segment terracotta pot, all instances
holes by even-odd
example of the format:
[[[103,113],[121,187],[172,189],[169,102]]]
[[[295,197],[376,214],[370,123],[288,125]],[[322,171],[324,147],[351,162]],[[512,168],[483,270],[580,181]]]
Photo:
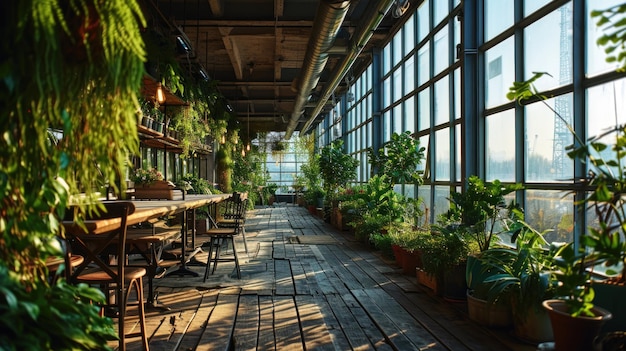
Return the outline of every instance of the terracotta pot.
[[[488,301],[474,297],[472,291],[468,289],[467,294],[468,315],[471,320],[488,327],[497,328],[505,328],[510,327],[513,323],[512,311],[510,304],[504,303],[489,303]]]
[[[421,254],[418,250],[410,251],[403,249],[402,252],[403,255],[402,262],[403,273],[406,275],[411,275],[415,274],[415,269],[418,267],[422,267],[422,263]]]
[[[403,267],[403,251],[402,247],[396,244],[392,244],[391,246],[394,256],[396,263],[398,266]]]
[[[550,318],[546,310],[538,306],[536,307],[532,307],[522,315],[514,314],[513,321],[515,336],[520,339],[532,343],[539,343],[551,341],[554,339]]]
[[[572,317],[567,311],[567,304],[562,300],[546,300],[542,304],[549,314],[554,335],[555,351],[586,351],[593,350],[594,341],[598,335],[603,324],[613,317],[610,312],[600,307],[594,307],[592,311],[596,317]]]

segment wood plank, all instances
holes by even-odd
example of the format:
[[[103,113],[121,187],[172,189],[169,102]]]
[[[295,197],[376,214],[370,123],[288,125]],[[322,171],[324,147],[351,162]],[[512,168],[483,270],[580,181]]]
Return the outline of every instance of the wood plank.
[[[364,309],[351,294],[346,294],[341,296],[341,297],[350,310],[355,319],[358,321],[359,325],[367,336],[374,347],[378,350],[390,351],[393,350],[389,344],[387,344],[387,338],[378,328],[376,324],[371,319],[368,314]]]
[[[300,260],[295,261],[290,261],[291,270],[294,283],[295,293],[297,295],[310,295],[311,293],[310,287],[309,287],[306,274],[303,266]]]
[[[276,296],[274,299],[274,328],[276,349],[282,351],[299,350],[303,350],[303,342],[302,337],[297,319],[297,311],[293,297],[289,296]]]
[[[358,322],[354,317],[340,296],[336,295],[327,295],[326,298],[330,307],[338,321],[341,328],[349,343],[352,350],[374,350],[374,348],[369,341],[367,336],[360,326]]]
[[[315,303],[318,307],[321,315],[322,315],[325,325],[331,337],[332,342],[334,346],[336,351],[351,350],[350,344],[339,323],[325,297],[321,295],[317,295],[313,297]]]
[[[274,263],[276,287],[275,291],[276,295],[295,295],[295,289],[289,260],[285,260],[275,259]]]
[[[239,307],[237,313],[237,317],[233,337],[235,350],[241,351],[248,350],[256,350],[258,338],[259,310],[258,297],[255,295],[241,295],[239,301]]]
[[[298,314],[302,331],[305,348],[306,350],[329,351],[335,350],[330,332],[328,330],[324,322],[324,318],[313,296],[304,296],[300,295],[295,297]]]
[[[174,293],[168,294],[161,297],[161,302],[172,309],[164,315],[164,319],[149,341],[151,350],[174,350],[180,342],[188,328],[190,322],[195,315],[196,310],[202,299],[202,294],[195,289],[189,290],[190,289]]]
[[[178,347],[179,350],[192,350],[196,348],[203,333],[209,316],[212,312],[217,302],[218,292],[216,291],[212,291],[208,292],[204,292],[201,302],[197,309],[196,314],[188,328]]]
[[[318,257],[317,263],[323,274],[318,277],[327,279],[337,294],[341,294],[350,293],[343,281],[339,277],[336,273],[335,269],[327,262],[325,256],[320,252],[318,245],[311,248],[316,254],[317,259]],[[318,283],[322,286],[321,282],[318,279]],[[313,268],[313,263],[311,263],[311,264]]]
[[[272,351],[276,350],[274,333],[273,300],[271,296],[259,296],[259,331],[257,351]]]
[[[376,304],[376,302],[371,299],[364,290],[353,290],[352,293],[359,302],[375,324],[383,333],[396,350],[420,350],[419,346],[412,343],[410,339],[405,335],[402,329],[398,328],[381,307]],[[402,316],[397,316],[398,318],[402,318]]]
[[[239,295],[222,294],[221,292],[218,297],[216,305],[209,317],[205,330],[200,339],[196,350],[201,351],[228,351],[230,347],[238,303]]]

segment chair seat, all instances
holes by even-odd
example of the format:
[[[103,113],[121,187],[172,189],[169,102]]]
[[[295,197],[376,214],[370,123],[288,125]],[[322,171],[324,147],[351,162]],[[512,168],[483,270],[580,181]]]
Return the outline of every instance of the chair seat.
[[[207,235],[211,236],[212,235],[234,235],[238,234],[237,228],[213,228],[201,233],[198,233],[202,235]]]
[[[113,283],[115,282],[108,273],[100,269],[95,269],[91,270],[88,270],[76,277],[75,280],[79,282],[92,283]],[[140,278],[146,275],[148,273],[144,267],[127,267],[125,270],[125,281],[129,281]],[[114,266],[110,267],[114,270],[118,269]]]
[[[65,263],[65,257],[48,257],[45,262],[48,269],[50,273],[56,272],[61,265]],[[84,257],[77,255],[71,255],[69,258],[69,263],[72,269],[76,267],[83,263]]]

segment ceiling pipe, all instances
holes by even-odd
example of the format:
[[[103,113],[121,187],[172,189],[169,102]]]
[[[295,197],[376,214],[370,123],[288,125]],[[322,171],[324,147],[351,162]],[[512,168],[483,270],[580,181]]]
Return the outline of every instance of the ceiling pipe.
[[[297,126],[300,118],[304,112],[305,105],[310,97],[312,91],[316,86],[328,60],[329,53],[332,47],[337,34],[347,13],[350,3],[349,1],[326,0],[322,0],[319,5],[309,40],[300,75],[292,84],[292,88],[297,94],[295,101],[294,109],[291,115],[284,138],[288,140]]]
[[[306,134],[309,128],[315,119],[322,110],[340,83],[346,75],[373,34],[373,33],[380,24],[391,7],[395,0],[380,0],[376,6],[370,8],[371,12],[365,17],[366,21],[357,30],[351,41],[351,46],[348,53],[338,65],[327,84],[309,118],[305,123],[301,130],[301,134]]]

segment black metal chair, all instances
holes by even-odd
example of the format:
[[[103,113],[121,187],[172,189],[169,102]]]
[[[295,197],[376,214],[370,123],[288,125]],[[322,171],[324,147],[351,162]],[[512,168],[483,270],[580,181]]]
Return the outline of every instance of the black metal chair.
[[[230,261],[235,263],[235,267],[238,279],[241,279],[241,273],[237,250],[234,238],[242,231],[244,220],[245,202],[238,193],[234,193],[231,197],[223,201],[220,205],[218,216],[221,216],[224,220],[228,220],[229,225],[223,228],[219,224],[220,221],[216,221],[216,227],[197,234],[209,236],[209,240],[203,244],[203,248],[208,248],[208,258],[203,281],[207,280],[210,273],[214,273],[217,267],[218,262]],[[233,257],[223,257],[223,247],[232,246]],[[211,262],[213,266],[211,270]]]

